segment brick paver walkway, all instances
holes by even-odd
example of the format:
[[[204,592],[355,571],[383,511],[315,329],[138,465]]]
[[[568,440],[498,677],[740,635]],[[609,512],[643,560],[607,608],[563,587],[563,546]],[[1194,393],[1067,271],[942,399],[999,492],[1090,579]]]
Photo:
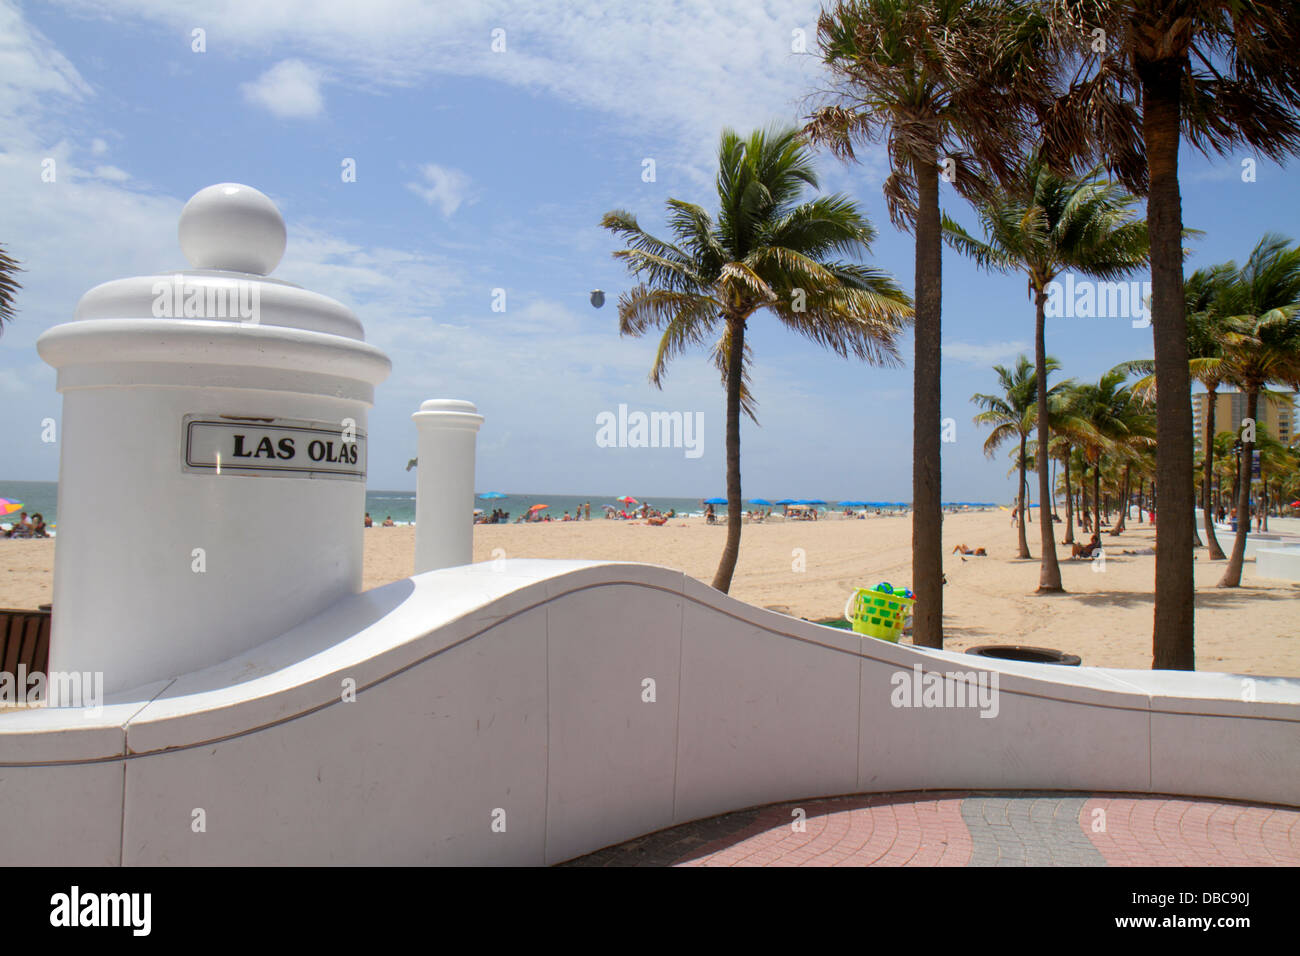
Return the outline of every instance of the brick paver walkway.
[[[1300,865],[1300,810],[1155,795],[1074,794],[1047,792],[930,792],[862,795],[770,805],[687,824],[599,851],[563,865],[596,866],[1131,866]]]

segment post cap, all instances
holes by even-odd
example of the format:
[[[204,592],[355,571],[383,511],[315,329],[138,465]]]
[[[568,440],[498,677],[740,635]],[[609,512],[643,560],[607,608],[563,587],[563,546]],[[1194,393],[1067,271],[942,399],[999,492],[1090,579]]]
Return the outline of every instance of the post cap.
[[[201,189],[190,198],[181,212],[178,229],[180,246],[193,268],[259,275],[268,275],[279,263],[286,247],[287,235],[284,221],[277,207],[264,193],[250,186],[236,183],[220,183]]]

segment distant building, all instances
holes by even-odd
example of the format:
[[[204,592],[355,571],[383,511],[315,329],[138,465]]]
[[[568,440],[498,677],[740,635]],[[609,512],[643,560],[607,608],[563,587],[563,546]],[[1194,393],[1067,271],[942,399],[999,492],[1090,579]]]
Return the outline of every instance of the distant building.
[[[1296,416],[1295,395],[1285,394],[1275,399],[1261,395],[1258,404],[1257,420],[1272,438],[1288,446],[1296,436]],[[1236,434],[1246,413],[1246,396],[1243,392],[1219,390],[1216,394],[1215,421],[1216,432],[1220,434],[1226,432]],[[1198,448],[1203,440],[1208,394],[1201,392],[1192,394],[1196,441]]]

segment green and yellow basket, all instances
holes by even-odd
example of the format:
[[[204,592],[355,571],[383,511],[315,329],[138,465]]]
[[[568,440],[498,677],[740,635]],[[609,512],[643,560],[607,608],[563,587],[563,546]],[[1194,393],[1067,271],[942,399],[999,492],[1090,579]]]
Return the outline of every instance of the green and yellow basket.
[[[906,619],[915,603],[915,599],[905,597],[900,594],[880,591],[873,588],[858,588],[849,598],[845,607],[845,619],[851,623],[853,632],[896,643],[906,624]]]

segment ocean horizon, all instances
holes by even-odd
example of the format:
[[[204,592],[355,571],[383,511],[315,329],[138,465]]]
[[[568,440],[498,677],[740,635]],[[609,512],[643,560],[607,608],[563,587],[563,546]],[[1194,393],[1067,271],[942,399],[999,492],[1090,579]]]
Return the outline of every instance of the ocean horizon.
[[[559,521],[567,511],[572,517],[580,506],[590,503],[592,519],[603,518],[608,506],[623,509],[616,496],[506,493],[504,498],[485,499],[480,496],[490,492],[478,492],[474,506],[489,513],[498,508],[508,513],[511,522],[537,504],[547,504],[546,514]],[[57,526],[57,482],[0,481],[0,497],[21,502],[28,514],[41,513],[47,525]],[[365,508],[377,526],[390,516],[396,525],[414,524],[416,509],[416,493],[412,490],[366,488]],[[673,510],[679,514],[699,515],[704,512],[706,499],[677,496],[634,496],[638,502],[634,509],[645,503],[661,511]],[[884,503],[866,499],[827,499],[826,508],[835,508],[839,500],[868,500],[874,506],[901,508],[909,506],[903,502]],[[950,502],[946,506],[998,507],[998,502]],[[726,505],[714,505],[718,514],[726,513]],[[0,523],[10,524],[14,516],[5,516]],[[747,510],[752,500],[747,498],[744,500]],[[773,502],[782,499],[764,498]]]

